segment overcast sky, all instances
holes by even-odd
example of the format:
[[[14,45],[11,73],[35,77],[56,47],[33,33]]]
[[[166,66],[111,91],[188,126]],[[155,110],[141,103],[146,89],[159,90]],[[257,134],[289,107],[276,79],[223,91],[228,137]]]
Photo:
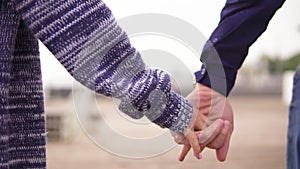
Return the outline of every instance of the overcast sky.
[[[117,19],[119,19],[137,14],[148,13],[158,13],[171,15],[177,17],[186,21],[193,25],[207,37],[209,36],[216,26],[219,20],[221,10],[225,2],[224,0],[142,0],[128,0],[124,1],[116,0],[105,0],[106,4],[110,7]],[[262,54],[275,55],[285,58],[295,53],[300,52],[300,0],[287,0],[282,9],[280,9],[272,20],[267,30],[251,48],[245,64],[250,65],[254,65]],[[55,85],[68,85],[72,81],[70,77],[59,63],[54,58],[48,50],[41,44],[41,52],[43,76],[44,81],[48,84]],[[157,44],[157,37],[153,37],[153,41],[148,37],[140,37],[140,39],[131,39],[140,51],[141,50],[152,48],[152,45]],[[162,50],[172,53],[172,51],[167,47],[171,45],[171,43],[166,43],[171,40],[163,38],[160,42],[165,42],[166,46],[160,45]],[[189,67],[194,67],[190,70],[192,71],[201,63],[197,63]],[[185,50],[176,47],[178,50],[178,55]],[[148,42],[142,45],[141,41]],[[187,62],[193,62],[189,58]]]

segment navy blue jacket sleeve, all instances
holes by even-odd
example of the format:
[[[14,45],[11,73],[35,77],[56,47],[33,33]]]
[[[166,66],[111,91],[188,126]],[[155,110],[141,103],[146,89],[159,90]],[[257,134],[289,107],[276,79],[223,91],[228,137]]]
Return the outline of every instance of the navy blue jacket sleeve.
[[[221,19],[219,24],[205,45],[201,56],[201,60],[203,63],[201,70],[195,73],[196,81],[217,91],[226,96],[228,96],[234,85],[238,70],[244,61],[248,53],[249,48],[266,29],[269,22],[277,10],[281,7],[285,0],[227,0],[227,1],[221,13]]]

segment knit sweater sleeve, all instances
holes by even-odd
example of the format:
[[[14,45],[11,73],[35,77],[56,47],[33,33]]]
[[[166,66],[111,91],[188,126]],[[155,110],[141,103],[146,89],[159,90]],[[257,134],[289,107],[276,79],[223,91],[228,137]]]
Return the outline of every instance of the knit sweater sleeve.
[[[145,116],[153,122],[164,128],[168,128],[179,133],[183,133],[190,123],[192,116],[192,105],[185,99],[171,89],[170,77],[166,73],[161,70],[147,68],[138,51],[131,45],[127,35],[118,25],[109,8],[100,0],[66,0],[62,1],[58,0],[54,1],[50,0],[14,0],[15,7],[25,23],[38,39],[42,41],[53,54],[75,79],[92,90],[104,95],[115,97],[121,100],[119,107],[120,110],[133,118],[138,119]]]

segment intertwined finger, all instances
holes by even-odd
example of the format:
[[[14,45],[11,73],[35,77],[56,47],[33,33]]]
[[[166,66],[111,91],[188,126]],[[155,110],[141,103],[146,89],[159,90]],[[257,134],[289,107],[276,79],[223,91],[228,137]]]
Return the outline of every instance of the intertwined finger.
[[[211,125],[202,130],[200,135],[202,135],[199,138],[199,143],[204,145],[208,145],[211,142],[220,134],[221,134],[222,128],[223,130],[224,121],[221,119],[217,119],[219,120],[214,121]]]
[[[222,147],[225,143],[227,137],[229,133],[230,122],[229,121],[225,121],[224,123],[224,127],[222,129],[221,133],[219,134],[211,141],[210,142],[207,146],[207,147],[215,149],[218,149]]]
[[[185,144],[183,147],[178,160],[181,161],[183,161],[191,148],[192,147],[188,144]]]
[[[183,161],[185,157],[191,148],[193,149],[194,155],[197,159],[200,159],[201,157],[200,152],[201,154],[201,149],[198,139],[198,137],[197,137],[195,132],[193,131],[189,131],[186,135],[186,140],[188,140],[189,144],[185,144],[183,147],[182,151],[179,158],[179,161]]]

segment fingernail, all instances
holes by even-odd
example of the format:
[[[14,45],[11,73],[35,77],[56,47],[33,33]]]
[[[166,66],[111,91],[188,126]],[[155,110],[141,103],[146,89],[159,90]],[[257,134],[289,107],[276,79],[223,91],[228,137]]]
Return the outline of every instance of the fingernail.
[[[198,158],[200,161],[203,157],[202,153],[199,153]]]
[[[197,135],[199,143],[203,144],[206,140],[206,136],[205,133],[201,133]]]
[[[202,133],[200,133],[197,135],[197,136],[199,140],[202,136]]]
[[[228,128],[229,128],[230,122],[229,121],[225,121],[225,126],[223,127]]]

